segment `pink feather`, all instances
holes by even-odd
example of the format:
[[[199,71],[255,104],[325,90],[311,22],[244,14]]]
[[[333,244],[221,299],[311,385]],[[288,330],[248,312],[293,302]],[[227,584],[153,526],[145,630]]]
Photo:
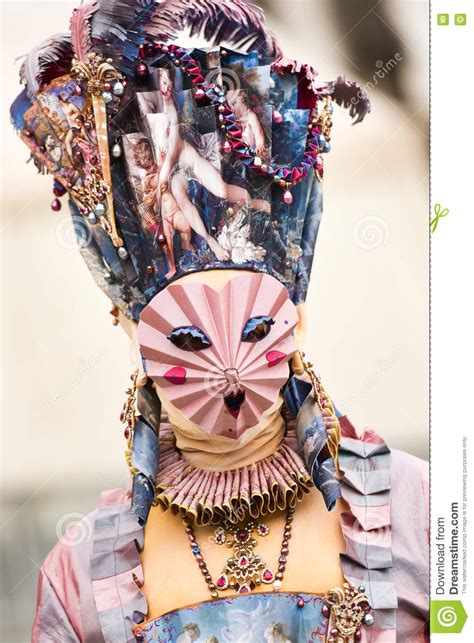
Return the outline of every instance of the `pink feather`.
[[[90,51],[92,47],[90,18],[99,8],[98,0],[83,0],[80,6],[74,11],[70,21],[71,38],[74,53],[78,60],[83,60]]]

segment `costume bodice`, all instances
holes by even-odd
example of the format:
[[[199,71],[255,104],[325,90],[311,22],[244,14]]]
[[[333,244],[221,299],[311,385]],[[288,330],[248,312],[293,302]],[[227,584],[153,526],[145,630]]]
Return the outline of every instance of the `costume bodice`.
[[[324,600],[318,595],[275,592],[233,597],[200,603],[196,605],[170,612],[164,615],[136,626],[133,630],[136,640],[144,643],[155,641],[162,643],[226,643],[231,641],[235,643],[295,643],[299,641],[326,641],[329,620],[323,613]]]

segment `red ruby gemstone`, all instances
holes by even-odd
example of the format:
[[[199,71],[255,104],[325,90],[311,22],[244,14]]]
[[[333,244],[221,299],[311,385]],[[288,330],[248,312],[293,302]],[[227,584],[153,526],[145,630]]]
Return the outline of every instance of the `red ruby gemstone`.
[[[239,541],[241,542],[245,542],[248,538],[248,531],[245,529],[239,529],[237,532],[236,536]]]
[[[263,579],[268,582],[270,582],[273,578],[273,573],[269,570],[265,570],[264,574],[263,575]]]

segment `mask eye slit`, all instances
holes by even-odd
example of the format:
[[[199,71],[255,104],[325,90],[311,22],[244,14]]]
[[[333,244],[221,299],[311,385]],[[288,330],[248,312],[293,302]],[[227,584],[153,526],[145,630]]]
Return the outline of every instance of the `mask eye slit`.
[[[264,315],[262,316],[255,316],[250,318],[246,323],[243,330],[241,340],[244,342],[249,342],[254,343],[260,341],[266,337],[267,337],[270,332],[271,328],[276,322],[269,316]]]
[[[202,330],[195,326],[182,326],[173,329],[169,335],[167,335],[167,339],[173,343],[178,348],[185,351],[194,352],[204,350],[212,345],[210,341]]]

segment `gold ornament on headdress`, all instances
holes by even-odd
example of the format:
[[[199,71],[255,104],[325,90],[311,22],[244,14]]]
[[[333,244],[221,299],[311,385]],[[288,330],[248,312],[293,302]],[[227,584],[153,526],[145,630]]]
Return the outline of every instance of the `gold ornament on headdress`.
[[[112,192],[111,187],[112,183],[111,178],[109,147],[107,129],[106,97],[108,97],[111,82],[121,80],[122,76],[111,64],[112,59],[105,59],[100,55],[94,52],[87,55],[84,60],[79,61],[74,59],[70,75],[80,83],[85,82],[88,92],[91,96],[93,107],[97,138],[101,162],[103,180],[107,185],[109,189],[104,192],[107,205],[106,216],[110,228],[109,232],[115,247],[123,247],[123,242],[118,233],[116,225]]]

